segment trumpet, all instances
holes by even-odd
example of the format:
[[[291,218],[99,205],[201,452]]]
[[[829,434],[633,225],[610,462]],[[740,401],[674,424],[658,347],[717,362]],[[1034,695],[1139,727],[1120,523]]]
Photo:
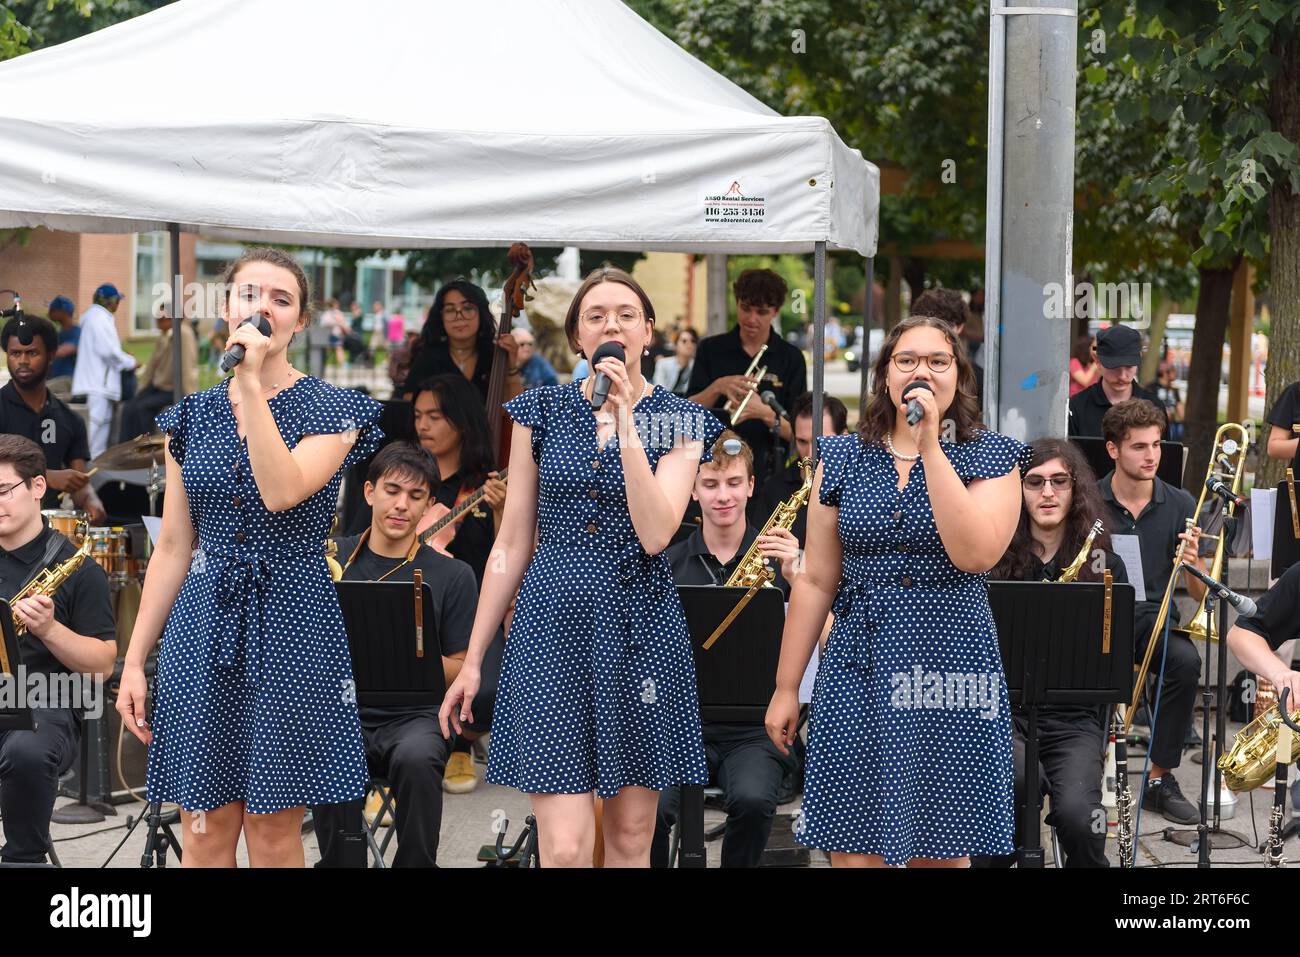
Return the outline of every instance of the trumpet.
[[[747,404],[753,396],[766,374],[767,366],[759,367],[759,363],[767,350],[769,345],[763,344],[760,348],[745,373],[745,377],[755,379],[745,396],[737,403],[729,400],[723,408],[730,415],[729,424],[734,427]]]
[[[1247,445],[1245,428],[1239,423],[1226,423],[1216,432],[1212,454],[1205,481],[1202,485],[1192,518],[1186,519],[1186,530],[1190,531],[1195,525],[1213,480],[1231,479],[1231,490],[1234,495],[1240,494]],[[1171,596],[1178,576],[1171,572],[1140,667],[1135,679],[1133,694],[1122,729],[1127,733],[1132,724],[1157,643],[1173,604]],[[1195,614],[1177,630],[1192,637],[1218,640],[1217,630],[1210,634],[1206,626],[1205,602],[1208,598],[1208,592],[1198,604]],[[1217,580],[1221,572],[1226,546],[1226,521],[1218,534],[1213,563],[1209,576]],[[1174,570],[1182,562],[1185,542],[1181,540],[1174,558]],[[1226,505],[1226,515],[1231,518],[1235,513],[1235,503]]]

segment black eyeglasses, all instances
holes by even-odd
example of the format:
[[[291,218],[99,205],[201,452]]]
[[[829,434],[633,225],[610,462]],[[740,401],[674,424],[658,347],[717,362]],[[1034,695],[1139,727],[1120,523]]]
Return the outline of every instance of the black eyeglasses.
[[[1060,491],[1072,487],[1073,476],[1068,473],[1057,473],[1050,476],[1050,481],[1053,489]],[[1039,474],[1030,474],[1023,479],[1023,487],[1036,492],[1042,490],[1049,478]]]

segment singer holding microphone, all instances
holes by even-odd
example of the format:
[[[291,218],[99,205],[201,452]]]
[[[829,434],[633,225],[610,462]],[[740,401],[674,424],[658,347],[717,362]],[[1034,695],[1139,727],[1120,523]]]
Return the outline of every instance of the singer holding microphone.
[[[164,514],[126,659],[117,706],[126,727],[148,746],[148,799],[176,803],[182,808],[185,866],[234,866],[241,830],[252,866],[302,867],[304,859],[300,830],[305,806],[361,799],[368,778],[343,621],[324,556],[324,543],[335,509],[343,468],[374,453],[383,436],[375,422],[382,405],[356,392],[343,390],[291,368],[285,351],[291,339],[309,320],[307,277],[295,261],[278,249],[247,250],[227,271],[224,315],[232,331],[222,364],[235,374],[210,389],[188,396],[156,419],[168,436]],[[161,636],[151,718],[146,715],[145,661]]]
[[[591,866],[595,836],[594,795],[603,798],[605,866],[648,866],[659,791],[670,785],[707,782],[691,644],[669,564],[662,554],[681,522],[700,462],[708,460],[722,425],[705,409],[643,379],[639,362],[653,331],[654,309],[640,285],[623,270],[604,266],[583,281],[565,317],[565,332],[574,351],[590,358],[593,375],[572,383],[529,390],[504,406],[515,421],[511,446],[510,494],[482,587],[467,657],[439,712],[444,736],[473,720],[470,705],[478,689],[480,663],[512,597],[519,592],[496,695],[487,780],[529,792],[538,826],[540,860],[544,867]]]
[[[911,316],[889,332],[876,362],[871,396],[858,435],[823,437],[808,516],[805,570],[792,589],[774,695],[765,722],[772,741],[784,752],[793,740],[799,716],[798,686],[829,611],[835,614],[816,679],[810,720],[805,791],[796,833],[803,844],[830,851],[833,866],[968,866],[972,854],[1007,854],[1013,850],[1013,775],[1010,713],[998,644],[985,586],[985,574],[1001,559],[1016,529],[1021,507],[1018,463],[1027,450],[1020,442],[981,428],[971,365],[948,323],[933,317]]]

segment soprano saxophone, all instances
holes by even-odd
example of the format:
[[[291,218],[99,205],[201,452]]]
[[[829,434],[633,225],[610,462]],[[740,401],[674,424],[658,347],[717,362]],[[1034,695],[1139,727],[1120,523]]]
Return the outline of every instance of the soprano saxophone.
[[[1085,540],[1081,549],[1070,565],[1065,569],[1057,580],[1058,583],[1067,583],[1076,581],[1081,570],[1090,552],[1092,544],[1096,537],[1103,530],[1103,524],[1099,518],[1093,525]]]

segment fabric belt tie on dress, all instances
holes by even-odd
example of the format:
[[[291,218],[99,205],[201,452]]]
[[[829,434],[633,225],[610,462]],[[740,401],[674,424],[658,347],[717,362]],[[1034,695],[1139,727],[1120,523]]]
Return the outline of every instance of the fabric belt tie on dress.
[[[670,565],[662,555],[652,556],[647,554],[634,534],[626,540],[621,541],[575,529],[568,533],[554,531],[540,538],[538,547],[564,545],[595,546],[604,551],[614,553],[616,574],[621,600],[614,619],[628,637],[616,651],[643,649],[653,633],[653,609],[676,587]]]
[[[266,592],[272,581],[271,566],[267,558],[256,554],[237,555],[210,549],[201,544],[200,549],[209,570],[216,573],[216,620],[214,624],[215,661],[218,667],[232,669],[236,667],[239,647],[242,639],[244,654],[245,676],[250,686],[259,687],[264,653],[263,610]],[[273,554],[270,558],[284,560],[322,554],[317,552],[300,551]],[[213,561],[220,562],[220,567],[212,569]]]
[[[878,592],[885,586],[875,585],[869,582],[842,580],[832,605],[832,612],[836,620],[833,641],[828,640],[825,652],[825,659],[870,671],[872,656],[872,637],[878,621],[872,616],[878,602],[872,602],[873,594]],[[846,624],[841,627],[841,620]]]

